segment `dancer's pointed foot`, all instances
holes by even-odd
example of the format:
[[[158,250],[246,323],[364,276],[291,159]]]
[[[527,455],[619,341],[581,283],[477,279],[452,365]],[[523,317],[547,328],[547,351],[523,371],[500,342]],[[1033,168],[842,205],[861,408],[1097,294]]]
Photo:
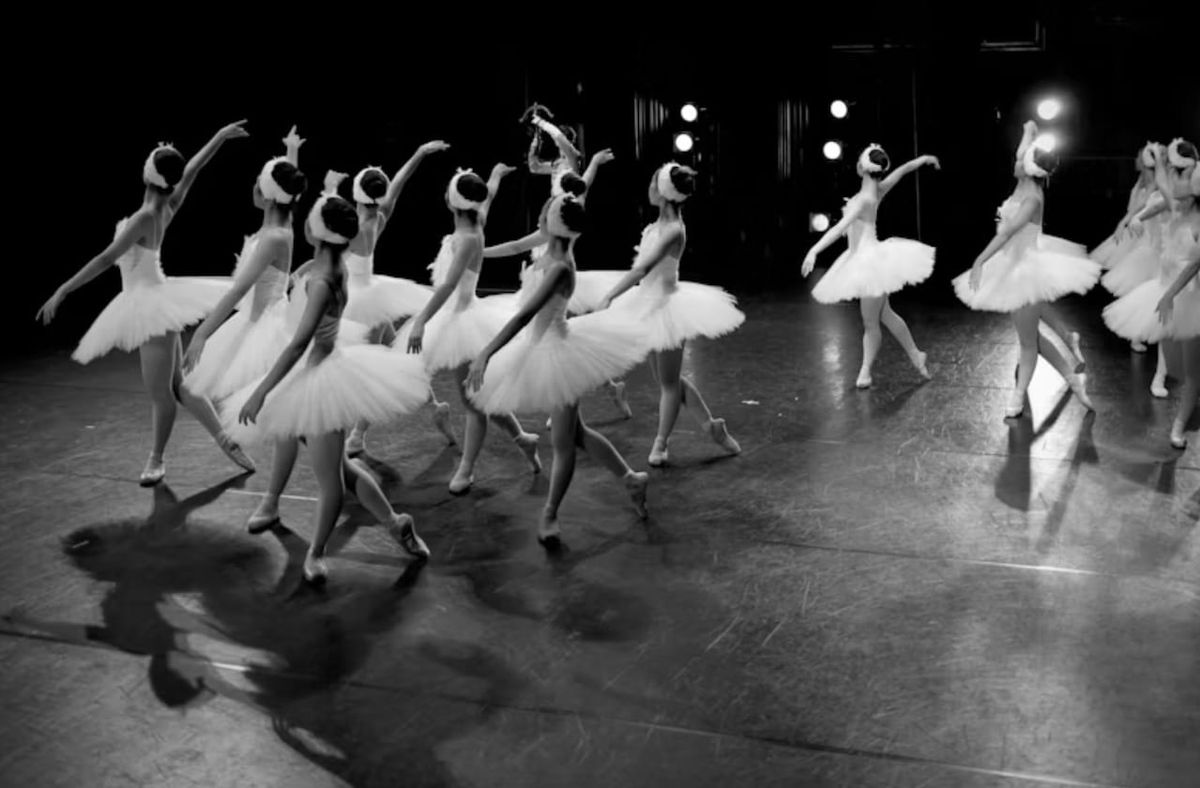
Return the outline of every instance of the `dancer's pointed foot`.
[[[1150,392],[1153,397],[1162,399],[1168,397],[1168,391],[1166,387],[1166,376],[1165,375],[1155,375],[1150,386]]]
[[[866,368],[861,369],[855,384],[857,389],[866,389],[871,387],[873,382],[870,370]]]
[[[631,470],[625,476],[623,481],[639,517],[643,519],[647,517],[646,501],[648,484],[648,474],[644,472],[635,472]]]
[[[525,455],[533,473],[538,475],[542,470],[542,464],[538,454],[539,435],[533,433],[524,433],[515,437],[514,441]]]
[[[708,429],[711,439],[729,453],[735,455],[741,453],[741,448],[737,441],[728,433],[725,420],[721,418],[709,420]]]
[[[148,460],[139,478],[139,485],[143,487],[151,487],[156,485],[162,481],[165,476],[165,464],[161,457],[156,458],[152,455]]]
[[[932,377],[927,368],[927,354],[922,351],[917,351],[915,355],[910,360],[923,379],[928,380]]]
[[[626,399],[626,384],[622,381],[610,381],[607,385],[608,392],[614,403],[626,419],[630,419],[634,416],[632,410]]]
[[[1188,443],[1184,433],[1184,425],[1176,421],[1172,426],[1170,437],[1170,443],[1175,449],[1182,450],[1186,449]]]
[[[666,439],[656,438],[648,459],[648,464],[652,467],[661,467],[667,463],[669,459],[669,453]]]
[[[410,515],[399,513],[393,515],[391,520],[386,525],[388,532],[403,549],[415,558],[422,560],[428,560],[431,555],[431,551],[415,529],[415,521]]]
[[[303,565],[303,575],[305,582],[315,586],[322,586],[327,580],[328,571],[324,557],[318,557],[311,554],[306,555]]]
[[[1086,362],[1083,355],[1081,347],[1081,338],[1079,333],[1072,331],[1069,336],[1069,345],[1070,349],[1075,356],[1077,362],[1073,371],[1077,374],[1081,374],[1085,372],[1086,368]]]
[[[1131,350],[1136,353],[1143,353],[1147,352],[1147,346],[1145,343],[1138,341],[1131,341]]]
[[[1021,417],[1024,411],[1024,403],[1025,397],[1023,392],[1014,391],[1006,408],[1005,415],[1005,419],[1013,419]]]
[[[246,521],[246,527],[248,532],[255,535],[260,534],[268,530],[280,521],[278,509],[278,502],[268,499],[264,499]]]
[[[473,484],[474,478],[472,473],[465,472],[460,469],[451,480],[448,487],[449,491],[452,495],[462,495],[467,493]]]
[[[540,545],[549,552],[556,552],[561,549],[561,530],[556,516],[552,516],[544,510],[538,522],[537,540]]]
[[[1068,379],[1068,383],[1072,391],[1086,409],[1093,412],[1096,410],[1094,405],[1086,389],[1087,381],[1087,376],[1084,374],[1077,374]]]
[[[450,408],[448,403],[443,402],[435,403],[433,420],[435,427],[443,434],[446,439],[449,446],[453,446],[457,445],[457,441],[450,423]]]
[[[345,451],[348,457],[355,457],[365,452],[365,433],[355,427],[351,432],[346,441],[345,446]]]
[[[248,472],[252,473],[256,471],[256,466],[252,459],[248,456],[236,442],[226,434],[222,433],[217,440],[219,446],[224,453],[236,464]]]

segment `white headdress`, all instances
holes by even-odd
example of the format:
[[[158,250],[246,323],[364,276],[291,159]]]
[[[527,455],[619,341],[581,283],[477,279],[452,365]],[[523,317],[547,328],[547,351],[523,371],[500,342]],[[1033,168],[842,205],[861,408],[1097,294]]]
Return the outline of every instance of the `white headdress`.
[[[1175,138],[1169,145],[1167,149],[1168,162],[1175,168],[1182,169],[1193,166],[1197,163],[1196,159],[1183,155],[1180,149],[1185,140],[1181,138]]]
[[[664,165],[658,170],[655,181],[658,192],[666,199],[671,202],[682,203],[687,199],[687,195],[685,195],[676,188],[672,180],[671,176],[675,169],[682,166],[675,162],[671,162]]]
[[[885,166],[877,163],[871,160],[870,154],[875,151],[879,151],[884,153],[886,158],[886,153],[880,144],[871,143],[860,155],[858,163],[863,172],[873,174],[885,171]]]
[[[1025,172],[1028,176],[1035,178],[1045,178],[1049,176],[1049,172],[1039,165],[1036,160],[1036,154],[1039,149],[1036,145],[1030,144],[1024,153],[1022,161],[1022,165]]]
[[[1151,142],[1147,142],[1140,152],[1140,160],[1143,167],[1147,169],[1153,169],[1157,164],[1157,155],[1155,145]]]
[[[467,175],[474,175],[473,170],[459,168],[456,173],[449,182],[448,191],[448,199],[451,207],[457,210],[478,210],[482,207],[482,203],[473,201],[468,199],[459,192],[458,185],[461,178]]]
[[[374,166],[369,166],[360,171],[355,177],[353,183],[353,194],[354,200],[358,203],[369,205],[379,205],[379,199],[371,197],[362,189],[362,181],[365,175],[372,172],[379,173],[390,186],[390,181],[385,173],[381,168]]]
[[[1194,197],[1200,197],[1200,166],[1193,168],[1193,169],[1190,181],[1191,192]]]
[[[275,179],[273,173],[276,165],[282,162],[289,162],[288,157],[277,157],[268,161],[264,166],[258,178],[258,186],[264,197],[268,200],[284,205],[290,204],[296,197],[285,191]]]
[[[308,216],[308,225],[309,231],[313,238],[329,244],[340,245],[349,245],[350,239],[329,229],[324,221],[322,213],[325,206],[332,200],[338,200],[342,199],[335,194],[323,193],[314,204]]]
[[[153,149],[145,161],[143,169],[143,179],[145,183],[164,189],[168,188],[167,182],[164,176],[158,171],[155,161],[157,154],[162,151],[177,151],[172,144],[160,142],[158,146]]]
[[[547,231],[553,236],[570,239],[578,237],[581,233],[579,231],[568,228],[562,217],[563,206],[568,202],[578,202],[572,195],[564,194],[552,198],[547,208],[546,218],[547,224]]]

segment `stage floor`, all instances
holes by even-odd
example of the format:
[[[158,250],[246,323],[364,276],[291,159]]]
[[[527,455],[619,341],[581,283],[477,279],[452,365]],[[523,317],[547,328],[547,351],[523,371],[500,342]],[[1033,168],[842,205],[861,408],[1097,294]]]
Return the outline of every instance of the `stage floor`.
[[[1103,330],[1093,303],[1070,305],[1084,335],[1098,415],[1088,417],[1050,369],[1040,366],[1031,391],[1032,417],[1003,420],[1017,351],[1005,317],[901,304],[935,377],[922,386],[895,343],[886,339],[872,391],[853,389],[861,352],[857,307],[819,307],[800,294],[747,300],[748,323],[732,337],[691,348],[686,368],[745,449],[729,459],[682,416],[669,468],[651,471],[650,519],[638,522],[618,482],[584,458],[562,512],[567,554],[551,560],[533,539],[547,481],[530,476],[517,450],[493,430],[472,494],[458,499],[445,491],[456,457],[433,428],[428,412],[369,434],[370,460],[399,509],[413,513],[434,557],[418,570],[353,502],[334,540],[330,582],[322,593],[301,587],[299,564],[309,537],[315,484],[303,458],[282,510],[285,527],[256,538],[242,528],[266,482],[269,451],[254,450],[261,472],[240,477],[193,420],[182,415],[168,454],[168,484],[150,492],[135,485],[150,443],[149,412],[134,356],[118,355],[81,369],[64,353],[5,364],[0,380],[5,479],[0,498],[0,636],[3,749],[0,768],[3,785],[408,786],[801,786],[1196,785],[1200,735],[1200,450],[1173,451],[1166,440],[1179,386],[1165,402],[1148,395],[1154,356],[1137,356]],[[642,469],[655,431],[657,394],[644,367],[628,378],[635,418],[623,422],[601,393],[588,398],[584,414]],[[452,403],[461,435],[461,410],[446,378],[437,389]],[[526,425],[544,434],[543,418],[530,413]]]

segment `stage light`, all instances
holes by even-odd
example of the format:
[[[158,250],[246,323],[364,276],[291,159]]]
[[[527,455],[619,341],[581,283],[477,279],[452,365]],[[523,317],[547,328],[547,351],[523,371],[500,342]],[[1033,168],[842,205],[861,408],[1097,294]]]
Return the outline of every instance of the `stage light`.
[[[843,154],[842,146],[840,142],[831,140],[825,143],[822,150],[825,158],[831,161],[835,161],[841,158]]]
[[[1039,102],[1037,106],[1037,114],[1042,120],[1049,121],[1053,120],[1062,112],[1062,102],[1055,98],[1046,98]]]
[[[848,105],[843,100],[834,100],[830,106],[830,111],[833,117],[836,118],[841,119],[846,117],[848,113]]]
[[[810,227],[812,231],[822,233],[828,230],[830,225],[830,218],[826,213],[810,213]]]
[[[1045,132],[1038,135],[1033,144],[1035,147],[1048,152],[1053,152],[1059,144],[1056,135],[1052,132]]]
[[[698,108],[693,103],[685,103],[680,110],[680,115],[685,122],[691,123],[696,121],[698,117]]]
[[[675,136],[674,145],[677,152],[684,153],[690,152],[694,148],[695,141],[692,135],[687,132],[681,132]]]

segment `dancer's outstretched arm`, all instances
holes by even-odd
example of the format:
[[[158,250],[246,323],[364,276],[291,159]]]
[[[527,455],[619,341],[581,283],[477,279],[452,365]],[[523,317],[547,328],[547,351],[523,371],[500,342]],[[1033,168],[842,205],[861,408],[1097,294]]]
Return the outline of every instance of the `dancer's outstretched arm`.
[[[434,140],[420,146],[413,155],[400,169],[392,179],[387,192],[379,205],[380,212],[385,222],[390,216],[405,185],[425,157],[430,154],[448,149],[450,145],[440,140]]]
[[[281,353],[275,364],[247,401],[239,414],[239,422],[245,424],[254,422],[267,396],[303,357],[315,333],[321,318],[332,295],[330,284],[323,279],[309,281],[308,290],[308,299],[305,312],[300,320],[293,338]]]
[[[482,204],[478,212],[481,225],[486,225],[486,219],[492,203],[497,193],[502,179],[509,174],[515,171],[516,168],[501,162],[494,166],[486,185],[488,189],[488,196]]]
[[[442,307],[453,293],[467,266],[467,262],[473,255],[481,252],[481,242],[477,236],[470,236],[462,239],[450,266],[445,279],[434,291],[433,295],[419,314],[412,319],[412,328],[409,335],[408,353],[421,353],[425,325]]]
[[[232,287],[222,298],[197,329],[189,343],[183,359],[183,370],[190,371],[199,361],[207,340],[232,312],[274,259],[287,255],[287,242],[277,234],[271,234],[261,240],[256,246],[254,252],[243,268],[236,276]]]
[[[1036,121],[1030,120],[1023,125],[1023,131],[1022,138],[1017,148],[1015,155],[1015,162],[1018,168],[1023,168],[1023,160],[1028,147],[1034,143],[1039,130]]]
[[[597,308],[598,311],[608,308],[611,303],[632,287],[636,285],[646,276],[665,258],[672,245],[683,238],[683,231],[681,226],[676,224],[667,232],[661,235],[652,247],[645,252],[635,263],[631,270],[625,274],[617,284],[601,301]]]
[[[72,277],[60,286],[38,311],[36,318],[48,325],[54,318],[58,308],[67,295],[90,281],[111,266],[141,238],[153,234],[155,229],[154,217],[150,209],[142,208],[127,220],[123,228],[103,251],[86,264]]]
[[[582,175],[582,179],[589,189],[594,181],[600,166],[613,160],[614,156],[611,149],[604,149],[595,154],[592,158],[587,169]]]
[[[897,185],[902,178],[923,166],[930,165],[936,169],[940,170],[940,161],[936,156],[926,155],[916,158],[898,167],[878,184],[881,198]]]
[[[299,150],[306,140],[299,136],[297,130],[297,126],[293,125],[288,134],[283,140],[285,147],[287,160],[294,166],[299,167]]]
[[[564,277],[570,275],[570,269],[565,265],[556,265],[544,278],[528,302],[508,321],[495,338],[483,349],[478,357],[471,363],[466,385],[468,391],[478,390],[482,384],[488,363],[492,356],[516,336],[533,318],[555,293],[561,290]]]
[[[553,163],[539,159],[537,153],[539,147],[540,135],[535,133],[531,141],[530,147],[528,152],[527,161],[528,168],[531,174],[546,175],[552,174],[553,170]]]
[[[548,242],[550,237],[540,231],[536,231],[520,239],[483,248],[483,258],[489,258],[507,257],[519,255]]]
[[[186,165],[181,178],[168,199],[168,204],[172,211],[177,211],[183,202],[201,169],[211,161],[226,140],[247,137],[249,133],[242,127],[247,121],[241,120],[221,128],[214,136]]]
[[[1021,204],[1018,210],[1011,220],[998,224],[996,235],[979,255],[974,262],[970,273],[969,282],[972,289],[977,289],[980,280],[982,265],[1005,245],[1017,232],[1032,220],[1040,201],[1035,198],[1026,198]]]
[[[856,196],[848,201],[843,211],[843,215],[839,222],[829,229],[807,253],[802,266],[802,275],[807,277],[813,269],[818,255],[845,234],[852,223],[859,217],[863,209],[863,202]]]
[[[554,142],[562,157],[568,161],[573,169],[578,169],[578,162],[582,154],[569,140],[559,127],[535,114],[530,122],[539,129],[549,135]]]

